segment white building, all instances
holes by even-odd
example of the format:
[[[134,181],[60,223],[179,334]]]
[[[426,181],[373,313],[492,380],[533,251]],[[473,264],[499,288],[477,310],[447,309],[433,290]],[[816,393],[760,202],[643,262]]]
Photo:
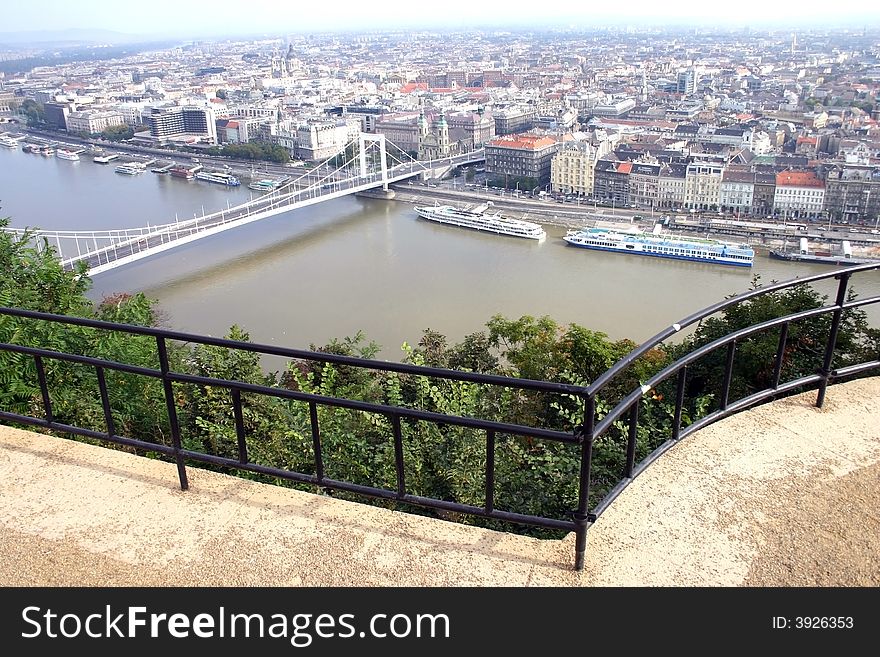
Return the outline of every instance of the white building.
[[[197,139],[210,143],[217,143],[216,116],[212,107],[202,107],[190,105],[179,106],[153,107],[148,118],[151,137],[161,142],[179,139],[189,140]]]
[[[124,123],[131,126],[139,126],[145,123],[144,115],[148,110],[150,106],[146,103],[122,103],[115,108],[122,115]]]
[[[321,161],[340,153],[350,141],[357,137],[360,125],[358,121],[311,121],[307,123],[298,125],[296,129],[296,156],[306,161]]]
[[[751,214],[753,202],[755,174],[747,171],[726,170],[723,175],[720,187],[720,208],[724,211],[732,211],[739,215]]]
[[[125,121],[122,113],[115,111],[101,111],[89,110],[87,111],[79,111],[68,114],[66,121],[68,132],[75,133],[82,132],[95,133],[99,133],[112,126],[124,125]]]
[[[786,171],[776,174],[776,184],[773,205],[774,213],[784,217],[799,217],[816,218],[820,216],[823,210],[825,191],[825,183],[812,172],[806,171]]]
[[[679,208],[683,206],[685,201],[686,165],[682,164],[670,164],[661,166],[660,174],[658,178],[658,206],[661,208]]]
[[[765,131],[754,131],[750,133],[750,138],[746,146],[749,150],[757,156],[771,154],[773,151],[773,145],[769,136]]]
[[[684,203],[686,207],[701,210],[707,210],[720,205],[720,188],[724,166],[721,162],[709,161],[697,161],[687,165],[685,181],[685,196]]]

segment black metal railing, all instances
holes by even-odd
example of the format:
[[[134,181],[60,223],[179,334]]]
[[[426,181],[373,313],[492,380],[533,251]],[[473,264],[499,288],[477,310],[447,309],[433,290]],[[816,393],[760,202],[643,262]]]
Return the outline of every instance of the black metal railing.
[[[175,461],[182,490],[188,489],[187,460],[420,507],[543,528],[575,532],[575,569],[583,569],[587,529],[631,481],[676,442],[710,423],[768,399],[808,385],[818,384],[817,406],[822,406],[828,385],[836,379],[880,368],[880,360],[870,360],[837,369],[832,367],[843,312],[880,302],[880,296],[847,301],[848,283],[853,276],[880,269],[880,264],[869,264],[766,286],[722,301],[671,325],[638,347],[587,386],[522,379],[271,346],[144,327],[2,307],[0,315],[154,338],[158,369],[20,344],[0,343],[0,352],[23,354],[33,359],[42,403],[42,417],[0,410],[0,420],[18,422],[166,455]],[[583,424],[568,432],[521,424],[425,410],[175,371],[170,365],[168,341],[210,346],[306,361],[575,397],[583,409]],[[839,280],[835,303],[761,322],[728,334],[692,351],[635,388],[599,419],[596,406],[606,388],[638,360],[687,327],[743,301],[797,286],[830,279]],[[578,450],[577,507],[564,520],[496,507],[496,447],[499,434],[570,444]],[[400,423],[402,419],[470,429],[485,433],[484,495],[482,506],[413,494],[407,486],[404,438]],[[387,417],[392,430],[396,484],[388,488],[327,477],[318,408],[323,406],[378,414]],[[314,474],[255,463],[250,457],[242,403],[242,393],[299,401],[308,404]],[[229,389],[236,440],[236,458],[184,448],[175,398],[175,385],[191,384]],[[105,373],[109,370],[151,378],[161,382],[170,434],[170,445],[118,435]],[[60,422],[55,416],[44,361],[53,359],[93,368],[97,378],[105,427],[103,432]],[[750,336],[779,328],[779,335],[770,386],[737,399],[729,399],[738,344]],[[821,315],[831,315],[820,368],[815,373],[781,382],[790,325]],[[725,350],[724,371],[716,409],[682,427],[682,420],[689,367],[716,350]],[[636,461],[641,398],[674,376],[676,397],[668,436],[643,459]],[[591,509],[591,481],[595,442],[627,416],[625,459],[619,481]]]

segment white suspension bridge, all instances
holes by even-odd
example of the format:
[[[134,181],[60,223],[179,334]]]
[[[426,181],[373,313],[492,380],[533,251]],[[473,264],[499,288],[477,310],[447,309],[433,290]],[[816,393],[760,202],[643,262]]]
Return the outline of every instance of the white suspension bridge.
[[[358,138],[349,143],[340,155],[329,158],[315,168],[287,182],[268,193],[242,204],[211,213],[159,225],[109,230],[55,231],[4,227],[0,229],[20,236],[25,234],[41,249],[50,248],[55,251],[65,269],[74,269],[80,261],[86,263],[90,275],[101,273],[194,241],[262,219],[321,202],[380,187],[387,192],[389,184],[417,176],[424,178],[437,177],[454,166],[477,162],[484,159],[484,150],[478,150],[446,158],[427,161],[414,160],[397,148],[406,160],[388,151],[384,135],[361,133]]]

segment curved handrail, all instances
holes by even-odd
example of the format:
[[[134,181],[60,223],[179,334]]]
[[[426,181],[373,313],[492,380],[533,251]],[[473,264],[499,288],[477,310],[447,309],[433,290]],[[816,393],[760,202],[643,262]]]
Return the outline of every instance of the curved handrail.
[[[880,295],[847,301],[848,284],[853,275],[872,270],[880,270],[880,262],[855,266],[773,284],[731,297],[697,312],[665,329],[632,351],[599,377],[588,387],[587,396],[588,401],[583,431],[585,441],[583,463],[591,464],[593,442],[605,433],[629,411],[630,417],[626,449],[626,463],[621,478],[591,511],[589,499],[590,491],[589,470],[581,486],[578,511],[575,518],[577,524],[576,567],[582,567],[586,529],[639,474],[680,439],[716,421],[778,395],[818,382],[817,406],[822,407],[826,388],[833,378],[858,374],[880,368],[880,358],[833,370],[831,367],[843,312],[873,304],[880,304]],[[834,303],[759,322],[731,332],[695,349],[664,368],[627,395],[597,423],[595,413],[597,393],[636,359],[684,327],[727,308],[756,297],[805,284],[830,279],[840,280]],[[733,401],[728,400],[737,341],[778,327],[780,331],[775,360],[773,382],[768,387]],[[792,323],[832,313],[821,366],[816,373],[781,383],[780,378],[788,336],[788,328]],[[687,367],[709,354],[726,347],[727,351],[719,408],[681,428]],[[637,464],[635,457],[640,401],[646,393],[678,374],[674,414],[669,438],[662,442]]]
[[[880,269],[880,263],[870,263],[851,267],[841,270],[794,279],[756,288],[745,293],[732,295],[726,299],[694,313],[688,316],[657,333],[621,359],[590,384],[587,391],[591,395],[595,395],[634,361],[683,329],[722,310],[754,297],[803,284],[829,279],[838,279],[842,273],[857,273],[874,269]]]

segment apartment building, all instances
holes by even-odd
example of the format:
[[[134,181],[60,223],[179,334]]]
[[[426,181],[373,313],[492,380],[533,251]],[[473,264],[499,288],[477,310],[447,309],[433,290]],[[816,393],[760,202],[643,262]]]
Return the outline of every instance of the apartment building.
[[[752,215],[758,217],[767,217],[771,215],[775,196],[776,176],[774,173],[764,172],[756,172],[754,177]]]
[[[420,129],[418,124],[419,112],[414,112],[389,114],[382,115],[375,120],[373,130],[376,134],[384,134],[386,139],[406,153],[417,154],[419,150]]]
[[[723,172],[720,188],[720,210],[726,212],[733,212],[739,215],[751,215],[754,199],[755,173],[747,170],[737,170],[729,167]]]
[[[694,161],[686,166],[685,193],[684,203],[685,207],[700,210],[718,209],[720,203],[720,188],[724,166],[722,162],[706,161]]]
[[[343,151],[345,147],[357,134],[358,122],[334,121],[311,121],[307,123],[298,125],[296,129],[296,148],[295,153],[298,158],[309,161],[321,161],[331,157]]]
[[[476,149],[481,148],[496,136],[494,119],[491,114],[483,112],[454,112],[446,115],[446,119],[450,133],[463,132],[465,141],[469,142],[472,148]]]
[[[557,152],[557,144],[555,140],[548,137],[526,133],[497,137],[486,144],[485,148],[486,160],[486,173],[495,176],[526,177],[535,179],[540,187],[550,183],[552,160]]]
[[[658,178],[658,206],[661,208],[675,209],[683,207],[685,200],[685,186],[687,165],[679,163],[662,164]]]
[[[70,112],[66,117],[67,131],[73,133],[83,132],[94,133],[99,133],[111,126],[125,125],[125,121],[122,113],[115,111],[102,111],[89,110],[83,111]]]
[[[180,137],[194,137],[209,143],[217,143],[216,118],[213,108],[193,106],[168,106],[166,107],[153,107],[147,119],[149,124],[151,137],[161,142]]]
[[[811,171],[786,171],[776,174],[776,184],[773,205],[774,214],[784,217],[809,218],[817,218],[822,214],[824,207],[825,183]]]
[[[826,175],[824,205],[825,209],[834,219],[852,222],[863,220],[876,220],[880,215],[880,166],[847,166],[831,168]]]
[[[601,201],[609,202],[619,207],[630,205],[629,194],[629,177],[633,164],[629,162],[621,162],[612,160],[602,159],[597,162],[594,174],[594,198]]]
[[[518,107],[501,110],[494,112],[495,134],[500,136],[524,132],[533,129],[537,115],[535,108],[523,107]]]
[[[629,203],[638,208],[651,208],[658,207],[660,197],[659,192],[659,180],[661,167],[659,163],[632,162],[629,178]]]
[[[594,174],[596,162],[610,152],[611,143],[607,140],[602,140],[597,143],[593,143],[587,140],[565,142],[559,152],[551,159],[551,187],[552,191],[568,194],[576,194],[584,196],[592,196],[594,189]]]

